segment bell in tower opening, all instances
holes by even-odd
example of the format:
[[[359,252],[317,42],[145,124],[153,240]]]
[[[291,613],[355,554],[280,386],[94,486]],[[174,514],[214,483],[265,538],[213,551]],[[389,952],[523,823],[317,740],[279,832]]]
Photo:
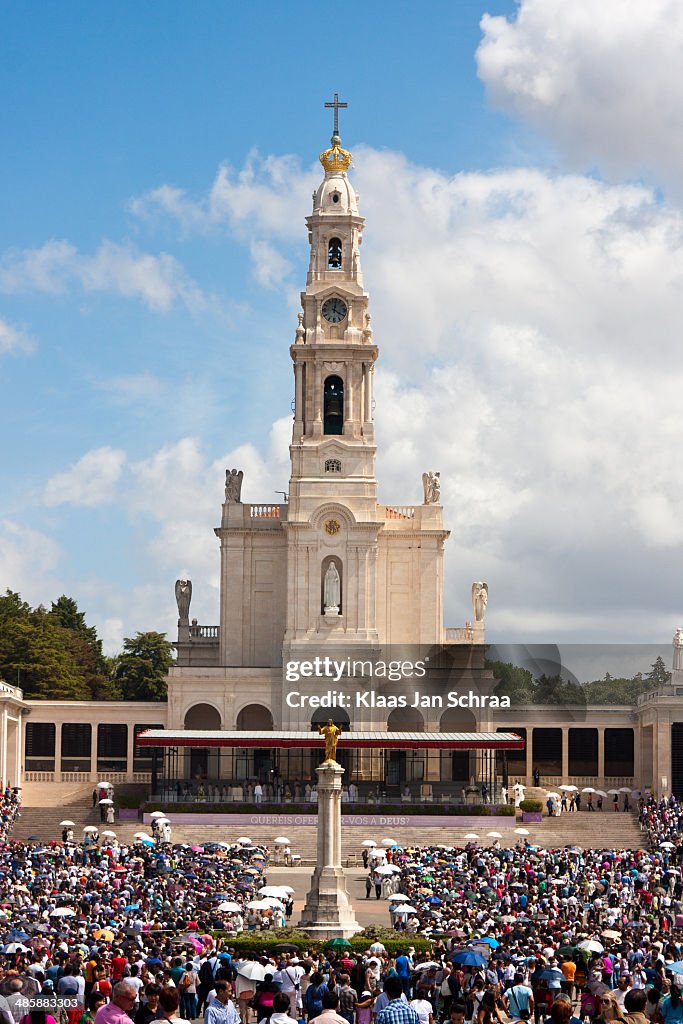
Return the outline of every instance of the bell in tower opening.
[[[330,376],[325,380],[324,389],[324,435],[343,435],[344,413],[344,385],[342,379],[337,376]]]
[[[342,241],[338,238],[335,237],[330,239],[328,246],[328,269],[342,269]]]

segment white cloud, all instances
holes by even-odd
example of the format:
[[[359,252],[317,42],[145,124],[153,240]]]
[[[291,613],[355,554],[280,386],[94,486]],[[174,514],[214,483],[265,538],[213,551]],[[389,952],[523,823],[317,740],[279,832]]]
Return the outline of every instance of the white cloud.
[[[683,141],[680,110],[683,103],[683,79],[680,73],[683,44],[683,6],[676,0],[571,0],[521,0],[513,18],[485,14],[481,23],[483,39],[477,52],[478,71],[493,105],[521,117],[553,140],[573,166],[599,166],[606,175],[617,177],[651,174],[680,194],[680,176],[683,169]]]
[[[294,156],[269,156],[262,158],[253,151],[242,169],[237,171],[228,164],[222,164],[207,195],[196,199],[191,198],[184,190],[165,184],[130,202],[130,210],[141,219],[149,219],[160,213],[175,218],[184,229],[206,231],[223,224],[250,235],[264,231],[284,239],[300,239],[302,219],[311,206],[310,195],[319,183],[320,171],[312,167],[303,172],[298,161]],[[300,217],[293,215],[293,211],[301,211]]]
[[[0,319],[0,355],[21,353],[28,354],[35,350],[35,344],[31,336],[25,329],[14,326],[4,320]]]
[[[93,508],[110,502],[116,493],[116,486],[121,477],[126,459],[125,452],[107,446],[86,452],[77,462],[64,472],[56,474],[49,479],[46,485],[43,498],[44,504],[48,506],[69,505]]]
[[[46,594],[58,594],[62,592],[61,586],[54,575],[59,564],[61,552],[58,544],[43,532],[30,528],[9,519],[1,519],[0,524],[0,577],[3,593],[5,588],[18,592],[24,600],[35,605],[46,601]]]
[[[454,532],[447,546],[447,621],[454,626],[468,618],[470,581],[487,578],[491,589],[488,617],[491,635],[586,639],[587,623],[594,623],[594,638],[658,640],[681,616],[679,571],[683,534],[676,512],[683,506],[683,476],[678,472],[683,371],[678,340],[683,313],[683,216],[642,186],[609,185],[578,175],[550,175],[528,170],[449,176],[410,164],[401,154],[359,149],[354,177],[367,221],[362,257],[379,354],[376,386],[380,500],[400,503],[421,502],[420,475],[426,467],[441,470],[446,524]],[[265,454],[246,443],[217,458],[210,438],[184,438],[131,465],[123,499],[146,541],[155,591],[162,594],[168,630],[174,621],[173,581],[186,572],[194,581],[193,612],[204,623],[217,623],[219,550],[213,531],[219,520],[225,467],[245,469],[244,501],[278,501],[273,487],[287,485],[290,417],[275,422]],[[260,213],[246,211],[242,228],[298,261],[296,275],[303,285],[306,267],[283,235],[277,215],[268,230]],[[293,195],[310,186],[303,172],[288,184]],[[130,621],[118,598],[105,616]],[[277,208],[281,186],[261,183]],[[254,379],[246,367],[242,372],[245,389]],[[237,412],[230,429],[244,430]]]
[[[165,253],[154,255],[142,252],[130,244],[120,244],[105,240],[93,255],[80,254],[76,248],[67,242],[52,240],[36,248],[21,251],[11,250],[5,253],[0,261],[0,292],[13,293],[36,291],[54,294],[65,292],[71,286],[78,285],[86,292],[109,292],[131,298],[138,299],[154,311],[168,312],[176,302],[181,302],[191,310],[203,308],[206,301],[200,289],[189,277],[175,257]]]
[[[250,246],[250,253],[254,275],[258,283],[263,287],[273,289],[281,287],[291,269],[291,265],[269,242],[254,240]]]

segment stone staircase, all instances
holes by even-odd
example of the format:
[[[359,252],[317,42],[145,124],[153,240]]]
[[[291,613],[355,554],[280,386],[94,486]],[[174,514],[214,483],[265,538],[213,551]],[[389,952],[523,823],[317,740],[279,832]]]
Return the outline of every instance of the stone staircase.
[[[542,822],[523,825],[529,830],[528,840],[534,845],[555,848],[574,844],[583,847],[639,849],[646,847],[645,836],[641,833],[635,814],[609,811],[591,813],[584,811],[553,818],[544,817]],[[355,826],[342,829],[342,853],[345,864],[360,863],[363,839],[372,838],[379,844],[386,835],[395,838],[403,845],[465,845],[465,833],[475,832],[482,844],[491,845],[496,838],[486,836],[489,831],[498,831],[502,834],[501,845],[513,845],[521,838],[512,830],[522,824],[511,819],[509,825],[501,827],[483,818],[474,826],[457,826],[455,818],[453,827],[430,827],[428,816],[421,827],[382,826],[363,828]],[[112,826],[100,826],[98,809],[92,809],[91,789],[72,802],[59,805],[26,807],[14,828],[12,838],[24,840],[34,835],[46,843],[61,836],[60,822],[64,817],[73,820],[75,837],[79,837],[87,823],[114,830],[120,843],[133,843],[135,831],[150,831],[150,826],[134,821],[118,821]],[[316,826],[251,825],[240,826],[203,823],[199,814],[197,823],[172,825],[172,841],[193,844],[214,841],[232,842],[246,834],[256,843],[264,843],[274,849],[274,837],[284,834],[290,838],[292,852],[300,856],[302,865],[313,865],[316,854]],[[173,823],[173,814],[171,810],[168,815]]]

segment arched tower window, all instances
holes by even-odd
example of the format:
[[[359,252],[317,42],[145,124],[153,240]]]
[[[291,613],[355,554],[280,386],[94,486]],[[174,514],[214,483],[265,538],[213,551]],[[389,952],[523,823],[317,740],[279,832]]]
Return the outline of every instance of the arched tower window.
[[[337,375],[326,378],[324,385],[324,435],[339,435],[343,434],[344,412],[344,385],[342,379]]]
[[[341,473],[342,467],[341,461],[338,459],[332,458],[326,460],[324,466],[326,473]]]
[[[330,239],[328,246],[328,269],[342,269],[342,241],[338,238],[335,237]]]

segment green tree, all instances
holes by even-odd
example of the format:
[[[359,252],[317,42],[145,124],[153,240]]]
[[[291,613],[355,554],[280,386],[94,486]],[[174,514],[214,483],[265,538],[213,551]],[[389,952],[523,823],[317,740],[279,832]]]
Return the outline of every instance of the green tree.
[[[535,700],[536,704],[553,705],[583,705],[586,701],[584,688],[580,684],[563,679],[560,674],[550,677],[544,673],[536,680],[535,691]]]
[[[605,679],[588,682],[584,686],[587,701],[589,705],[605,704],[624,705],[635,704],[639,695],[651,688],[651,684],[642,678],[640,673],[632,678],[615,678],[606,673]]]
[[[52,604],[49,616],[53,622],[69,632],[69,644],[74,658],[81,668],[92,699],[107,700],[120,698],[120,691],[112,672],[110,660],[103,655],[102,644],[94,627],[86,625],[85,613],[79,611],[76,601],[65,594]]]
[[[498,696],[509,696],[512,705],[534,704],[534,688],[533,677],[529,671],[509,663],[486,660],[485,666],[493,671],[494,676],[497,681],[494,692]]]
[[[26,696],[40,699],[73,700],[89,699],[90,693],[82,669],[73,655],[68,631],[50,622],[45,609],[39,607],[24,619],[16,619],[4,628],[0,645],[0,671],[7,680],[20,685]]]
[[[666,668],[663,658],[660,655],[652,665],[651,670],[646,676],[649,686],[649,690],[662,685],[667,685],[671,679],[671,674]]]
[[[173,648],[164,633],[149,631],[136,634],[134,638],[124,638],[123,652],[117,660],[115,674],[123,698],[127,700],[154,701],[166,701],[167,695],[166,676],[173,662]]]

